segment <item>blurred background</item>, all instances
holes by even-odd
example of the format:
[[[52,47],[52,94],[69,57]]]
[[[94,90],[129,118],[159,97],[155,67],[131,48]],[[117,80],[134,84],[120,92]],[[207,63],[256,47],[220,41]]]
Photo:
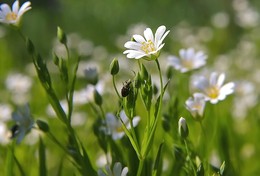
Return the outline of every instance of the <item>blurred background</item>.
[[[237,96],[229,102],[233,120],[231,125],[235,136],[231,136],[236,143],[233,155],[237,155],[238,160],[234,167],[244,166],[241,170],[241,175],[260,175],[259,161],[260,153],[259,131],[260,123],[260,109],[258,104],[260,80],[260,49],[260,1],[255,0],[152,0],[39,0],[32,0],[32,9],[24,14],[21,28],[22,32],[32,40],[38,51],[48,63],[51,73],[56,73],[52,58],[53,52],[62,57],[66,57],[63,47],[59,45],[56,36],[57,26],[61,27],[67,34],[70,48],[81,55],[83,59],[79,71],[79,77],[80,83],[77,84],[77,99],[81,106],[85,101],[82,97],[81,90],[85,89],[84,69],[90,66],[97,67],[99,73],[104,81],[108,81],[106,76],[109,72],[109,64],[115,56],[123,63],[120,59],[125,60],[123,44],[130,39],[133,34],[141,34],[146,27],[150,27],[154,32],[159,25],[164,25],[171,31],[165,42],[164,53],[176,55],[181,48],[191,47],[202,50],[208,55],[207,67],[220,72],[226,72],[228,80],[233,80],[238,84]],[[54,116],[49,110],[47,98],[35,74],[31,58],[27,53],[24,42],[17,32],[8,26],[0,24],[0,131],[3,135],[12,124],[11,120],[11,114],[15,106],[29,102],[33,113],[36,118],[44,118]],[[79,106],[74,126],[87,131],[82,132],[83,139],[89,137],[83,136],[88,133],[87,127],[82,125],[89,121],[89,111]],[[28,144],[35,142],[31,139],[21,146],[21,150],[16,150],[25,163],[34,159],[21,152],[27,148],[32,153],[36,152],[36,148],[29,148]],[[0,161],[0,170],[4,162],[7,140],[1,136]],[[54,174],[58,164],[54,159],[49,165]],[[26,169],[31,174],[37,173],[37,169]],[[13,4],[13,1],[7,0],[1,3]],[[55,118],[48,118],[49,123],[55,121]],[[62,136],[62,128],[56,132]],[[68,176],[74,171],[68,169]],[[119,85],[125,80],[124,76]],[[57,89],[62,91],[58,84]],[[25,1],[19,1],[21,5]],[[62,92],[59,96],[62,100]],[[74,168],[70,165],[66,168]],[[162,55],[162,59],[167,56]],[[92,144],[88,144],[91,149]],[[55,123],[52,124],[56,128]]]

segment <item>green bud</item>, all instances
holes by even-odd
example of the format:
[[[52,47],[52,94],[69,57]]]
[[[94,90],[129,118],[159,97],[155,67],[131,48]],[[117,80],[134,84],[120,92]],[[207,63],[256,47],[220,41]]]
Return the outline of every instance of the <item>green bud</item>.
[[[59,66],[61,77],[61,79],[67,84],[69,81],[68,70],[66,61],[63,59],[58,60],[61,62],[59,62]]]
[[[116,75],[119,71],[119,64],[117,59],[115,58],[114,58],[110,65],[110,71],[111,75]]]
[[[95,88],[94,95],[94,100],[97,105],[100,106],[102,105],[102,97],[96,89]]]
[[[59,27],[57,27],[57,37],[60,42],[65,45],[67,44],[67,39],[66,35],[63,30]]]
[[[170,118],[168,114],[164,114],[162,119],[162,123],[163,129],[167,132],[169,132],[171,128],[171,124],[169,120]]]
[[[41,131],[45,132],[49,132],[49,127],[47,123],[41,120],[37,120],[36,123]]]
[[[58,66],[60,61],[58,60],[60,60],[58,56],[54,53],[53,54],[53,61],[56,66]]]
[[[185,118],[181,117],[178,122],[178,131],[180,136],[184,139],[188,137],[189,131]]]
[[[26,38],[26,44],[27,50],[29,54],[34,54],[35,53],[35,49],[33,44],[31,40],[28,38]]]

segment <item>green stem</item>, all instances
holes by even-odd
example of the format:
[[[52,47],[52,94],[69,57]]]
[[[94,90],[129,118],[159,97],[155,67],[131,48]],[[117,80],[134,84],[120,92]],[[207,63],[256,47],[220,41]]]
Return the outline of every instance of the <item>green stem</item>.
[[[141,159],[139,163],[138,169],[137,176],[141,176],[143,168],[144,163],[144,159]]]
[[[119,98],[121,102],[122,98],[119,93],[116,87],[115,80],[115,76],[113,74],[113,86],[115,90],[118,97],[119,97]]]

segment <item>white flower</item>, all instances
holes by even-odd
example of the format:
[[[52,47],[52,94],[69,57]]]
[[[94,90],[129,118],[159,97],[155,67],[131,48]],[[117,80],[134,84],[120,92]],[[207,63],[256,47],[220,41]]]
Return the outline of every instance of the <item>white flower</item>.
[[[12,137],[17,137],[17,143],[20,143],[21,141],[30,130],[32,129],[34,122],[31,116],[29,105],[28,104],[23,107],[19,107],[17,111],[15,112],[13,112],[12,116],[13,120],[17,123],[16,124],[12,129],[12,133],[13,131]]]
[[[192,48],[188,48],[187,50],[183,49],[182,48],[179,52],[180,58],[179,58],[175,56],[169,56],[168,58],[169,64],[173,66],[176,70],[178,70],[182,73],[184,73],[194,69],[197,69],[205,65],[206,63],[207,56],[201,51],[195,52],[196,51]]]
[[[19,1],[17,0],[16,0],[12,6],[12,10],[8,4],[2,4],[0,7],[0,22],[8,24],[19,25],[20,20],[23,14],[27,11],[31,9],[30,4],[31,6],[31,2],[29,1],[25,2],[21,7],[20,9],[19,5]]]
[[[191,96],[187,101],[186,99],[185,105],[186,103],[186,107],[190,113],[191,113],[194,118],[198,120],[202,118],[203,116],[205,105],[206,104],[204,95],[200,93],[194,93],[192,98]]]
[[[123,129],[121,121],[113,114],[111,113],[107,113],[106,116],[106,124],[108,128],[108,132],[107,133],[112,136],[112,139],[115,140],[121,139],[125,134],[124,129]],[[123,122],[128,130],[129,128],[130,130],[131,126],[130,121],[129,120],[125,113],[125,111],[121,111],[120,113],[120,117]],[[137,126],[140,120],[140,118],[141,117],[137,116],[133,118],[133,127]]]
[[[146,28],[146,29],[144,32],[144,37],[140,35],[133,35],[133,37],[134,41],[130,41],[126,42],[124,46],[128,49],[124,51],[123,54],[127,54],[128,59],[129,58],[133,58],[138,59],[145,57],[149,59],[149,60],[153,59],[157,59],[158,55],[159,57],[159,52],[162,48],[164,45],[163,41],[170,31],[166,31],[166,27],[164,26],[160,26],[156,31],[155,35],[153,35],[152,31],[150,28]]]
[[[116,162],[114,165],[113,170],[110,170],[112,169],[108,166],[110,165],[106,165],[105,170],[106,171],[104,171],[100,169],[98,171],[98,176],[126,176],[128,172],[128,168],[126,167],[125,166],[122,170],[122,164],[120,162]]]
[[[227,97],[226,96],[231,94],[234,92],[235,84],[232,82],[227,83],[224,85],[223,85],[225,78],[225,74],[223,73],[219,75],[215,72],[211,73],[211,74],[209,79],[203,76],[199,77],[194,83],[195,87],[202,91],[203,95],[204,93],[205,99],[206,101],[210,101],[213,104],[219,103],[217,102],[223,100]]]

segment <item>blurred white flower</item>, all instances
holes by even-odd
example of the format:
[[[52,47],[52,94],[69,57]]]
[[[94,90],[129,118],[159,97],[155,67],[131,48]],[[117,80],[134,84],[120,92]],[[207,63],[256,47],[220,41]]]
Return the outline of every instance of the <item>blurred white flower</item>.
[[[111,170],[110,166],[108,165],[105,166],[105,171],[104,171],[100,169],[98,171],[98,176],[126,176],[128,172],[128,167],[126,167],[122,168],[122,164],[120,162],[116,162],[114,165],[113,169]]]
[[[164,26],[159,26],[154,36],[153,32],[150,28],[146,28],[146,29],[144,32],[144,37],[140,35],[133,35],[133,37],[134,41],[130,41],[126,42],[124,46],[128,49],[124,51],[123,54],[127,54],[128,59],[129,58],[133,58],[138,59],[145,57],[150,60],[151,59],[156,59],[159,55],[160,50],[161,50],[164,45],[163,41],[170,31],[166,31],[166,27]],[[153,55],[156,58],[152,58]]]
[[[10,105],[6,104],[0,104],[0,122],[5,122],[11,120],[12,109]]]
[[[11,134],[10,133],[9,129],[7,128],[5,123],[0,122],[0,144],[5,145],[9,143]]]
[[[23,104],[27,102],[28,102],[29,96],[29,92],[32,85],[32,79],[29,77],[23,74],[18,73],[14,73],[9,75],[8,76],[5,82],[6,88],[11,92],[12,100],[17,104]]]
[[[194,92],[193,97],[189,97],[189,99],[185,101],[186,107],[188,110],[196,120],[199,120],[203,118],[203,116],[205,105],[206,104],[204,95],[200,93],[195,93]]]
[[[112,139],[115,140],[121,139],[125,134],[124,129],[123,129],[121,121],[113,114],[111,113],[107,113],[106,116],[106,124],[108,129],[107,133],[112,136]],[[130,130],[131,126],[130,121],[129,120],[125,113],[125,111],[121,111],[120,113],[120,117],[123,122],[128,130],[129,128]],[[133,127],[136,127],[138,124],[140,120],[140,118],[141,117],[137,116],[133,118]]]
[[[178,70],[183,73],[187,72],[194,69],[197,69],[205,65],[206,63],[207,56],[201,51],[195,52],[194,48],[189,48],[187,49],[181,49],[179,52],[180,58],[173,56],[172,55],[168,57],[169,64],[175,68],[177,70]]]
[[[232,82],[231,82],[224,84],[225,76],[225,74],[223,73],[219,75],[215,72],[211,73],[211,74],[209,79],[203,76],[198,77],[193,84],[197,88],[204,94],[205,98],[206,101],[210,101],[210,103],[214,104],[219,103],[217,102],[223,100],[227,97],[226,96],[231,94],[234,92],[235,84]]]
[[[12,137],[17,137],[17,143],[20,143],[21,141],[25,136],[32,128],[34,123],[34,119],[33,121],[30,111],[29,105],[27,104],[22,107],[19,107],[16,111],[12,113],[12,117],[16,124],[13,128],[12,131]]]
[[[19,5],[19,1],[17,0],[13,3],[12,8],[7,4],[5,4],[5,3],[0,6],[0,22],[8,24],[12,24],[18,26],[21,18],[23,14],[27,11],[31,9],[31,2],[29,1],[25,2],[21,7],[20,9]]]
[[[217,13],[213,16],[211,20],[213,25],[218,28],[224,28],[228,26],[229,22],[229,17],[227,13],[225,12],[219,12]]]

